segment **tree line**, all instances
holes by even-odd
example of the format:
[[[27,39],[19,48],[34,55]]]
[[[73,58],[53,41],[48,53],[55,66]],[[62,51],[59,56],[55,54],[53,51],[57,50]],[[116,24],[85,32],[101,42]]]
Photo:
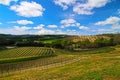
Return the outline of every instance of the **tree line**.
[[[20,47],[27,46],[32,46],[47,47],[57,48],[64,49],[69,49],[71,50],[77,48],[85,49],[86,48],[98,48],[107,46],[111,46],[115,45],[120,44],[120,34],[113,34],[105,35],[104,33],[104,35],[109,37],[109,39],[103,38],[98,38],[93,42],[92,42],[88,39],[84,39],[83,41],[75,42],[74,42],[70,40],[66,40],[62,39],[55,42],[49,43],[44,43],[44,40],[42,40],[37,36],[36,40],[35,37],[32,36],[32,38],[28,37],[27,39],[27,37],[23,37],[19,38],[18,36],[13,38],[4,38],[0,39],[0,46],[16,46]],[[54,38],[54,39],[58,39],[59,38]],[[53,37],[51,38],[53,39]]]

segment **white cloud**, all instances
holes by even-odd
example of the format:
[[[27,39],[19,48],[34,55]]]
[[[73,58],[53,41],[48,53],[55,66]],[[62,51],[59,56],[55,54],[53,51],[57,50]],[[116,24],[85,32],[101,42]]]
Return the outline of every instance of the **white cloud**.
[[[25,31],[20,31],[13,29],[2,29],[4,30],[0,30],[0,33],[4,34],[8,34],[19,35],[32,34],[30,35],[37,34],[36,32],[27,30]]]
[[[61,30],[60,29],[54,30],[43,28],[41,29],[37,32],[37,34],[42,35],[53,35],[64,34],[68,34],[68,33]]]
[[[120,24],[116,24],[112,26],[111,29],[114,30],[120,30]]]
[[[35,29],[39,29],[37,30],[42,29],[44,29],[42,28],[46,25],[43,24],[41,24],[35,27],[32,28]]]
[[[93,14],[93,11],[91,11],[95,8],[99,8],[104,6],[108,3],[112,1],[113,0],[54,0],[54,2],[55,4],[60,6],[65,10],[69,8],[69,7],[73,7],[73,12],[74,12],[80,15],[80,14],[85,15],[89,15]]]
[[[10,5],[11,2],[17,2],[19,0],[0,0],[0,4],[4,5],[8,5],[6,6]]]
[[[79,32],[75,30],[69,30],[69,28],[66,32],[67,35],[79,35]]]
[[[34,33],[35,35],[35,32],[29,32],[29,30],[33,29],[31,27],[23,26],[13,26],[12,28],[0,29],[0,32],[4,34],[11,34],[16,35],[29,34],[33,34]]]
[[[32,1],[33,2],[29,2],[23,1],[19,4],[21,5],[14,5],[10,7],[10,9],[18,13],[16,14],[21,16],[28,17],[35,17],[42,16],[44,11],[46,10],[42,7],[43,6],[37,3]]]
[[[60,24],[61,22],[62,25],[67,27],[72,26],[80,26],[80,22],[79,24],[76,20],[72,19],[63,19],[65,20],[61,20]]]
[[[79,29],[84,30],[89,30],[89,28],[85,26],[80,26]]]
[[[20,27],[18,26],[14,26],[14,30],[18,31],[22,31],[20,32],[25,31],[31,29],[30,27],[24,26]]]
[[[48,28],[57,28],[59,26],[55,25],[48,25]]]
[[[30,34],[33,35],[57,35],[61,34],[74,35],[81,35],[84,33],[81,33],[76,30],[70,30],[64,31],[59,29],[55,30],[48,29],[44,28],[35,30],[33,28],[27,27],[24,26],[24,27],[15,26],[12,28],[0,29],[0,33],[7,34],[20,35]]]
[[[96,30],[97,32],[97,34],[101,34],[108,33],[114,33],[115,31],[116,30],[108,29],[100,29]]]
[[[63,26],[63,25],[59,27],[61,28],[66,28]]]
[[[85,26],[81,26],[80,23],[79,24],[76,20],[72,19],[64,19],[63,21],[62,19],[60,23],[62,24],[61,28],[70,27],[70,26],[75,27],[77,27],[82,30],[89,30],[89,28]]]
[[[61,6],[64,10],[68,8],[68,7],[76,2],[76,0],[54,0],[54,3],[57,5]]]
[[[31,21],[25,20],[19,20],[15,21],[7,22],[9,23],[15,23],[23,25],[31,24],[35,24]]]
[[[92,10],[95,8],[99,8],[104,6],[112,0],[88,0],[84,3],[79,3],[79,2],[75,4],[77,5],[74,5],[73,10],[75,13],[85,15],[89,15],[93,14]]]
[[[0,21],[0,26],[2,24]]]
[[[115,17],[114,15],[114,17],[112,16],[103,21],[98,21],[100,22],[95,23],[95,25],[100,26],[102,26],[109,25],[109,29],[99,29],[98,32],[105,33],[112,33],[116,31],[120,30],[120,18],[119,17]]]
[[[43,34],[41,35],[46,34],[55,34],[55,31],[47,29],[42,29],[37,33],[39,34]]]
[[[66,34],[66,33],[59,29],[57,31],[56,29],[56,34]]]
[[[33,24],[33,22],[32,21],[24,20],[18,20],[17,23],[20,24],[25,25],[29,24]]]
[[[120,18],[118,17],[114,17],[112,16],[108,18],[104,21],[100,21],[94,24],[97,25],[101,25],[103,26],[109,24],[115,25],[113,24],[118,24],[119,21],[120,23]]]

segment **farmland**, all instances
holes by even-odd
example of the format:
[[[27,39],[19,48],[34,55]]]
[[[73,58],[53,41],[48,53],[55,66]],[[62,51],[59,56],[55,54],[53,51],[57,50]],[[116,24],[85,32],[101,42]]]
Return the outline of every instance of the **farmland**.
[[[117,44],[113,46],[105,45],[104,47],[104,44],[108,44],[110,37],[106,36],[102,37],[92,36],[83,36],[77,37],[70,36],[72,37],[62,38],[56,38],[53,40],[49,37],[50,38],[43,41],[48,41],[49,45],[48,47],[48,44],[43,44],[45,45],[41,47],[42,44],[40,43],[39,45],[39,41],[36,40],[37,43],[38,41],[37,47],[35,42],[35,44],[28,44],[26,46],[26,39],[28,42],[27,38],[23,40],[22,46],[18,46],[14,45],[16,47],[10,48],[5,47],[1,47],[0,54],[0,80],[38,80],[36,79],[41,80],[67,80],[120,80],[119,74],[120,72],[120,64],[119,66],[120,60],[120,45],[118,44]],[[76,48],[77,47],[70,47],[77,44],[81,45],[86,45],[91,44],[91,42],[93,43],[92,44],[95,44],[94,42],[97,40],[100,45],[102,44],[102,46],[101,46],[94,48],[90,48],[86,46],[83,47],[85,48],[80,47]],[[88,43],[88,41],[85,42],[85,44],[83,44],[84,41],[85,39],[94,40]],[[74,43],[74,39],[78,39],[78,41]],[[82,44],[78,44],[80,43],[81,40]],[[60,46],[62,45],[63,47],[61,48]],[[65,49],[64,47],[65,45]]]
[[[78,36],[68,37],[64,39],[66,40],[70,40],[74,42],[85,41],[83,40],[87,39],[92,42],[94,42],[96,39],[101,38],[110,39],[110,38],[106,36],[102,36],[98,35],[94,36],[90,35],[91,36]]]
[[[25,80],[27,79],[31,80],[39,79],[46,80],[50,79],[65,80],[84,80],[88,79],[89,80],[93,79],[98,80],[108,79],[114,80],[118,80],[120,79],[119,75],[119,69],[120,65],[119,64],[120,57],[119,50],[120,52],[120,47],[118,46],[114,46],[116,47],[102,48],[98,49],[89,51],[75,52],[67,51],[65,50],[55,49],[57,56],[50,57],[33,60],[28,61],[16,62],[8,64],[0,64],[1,74],[0,80],[7,80],[12,79],[16,80],[21,79]],[[28,51],[30,49],[29,47]],[[12,49],[15,50],[17,49]]]
[[[68,55],[69,56],[60,53],[58,52],[56,53],[54,49],[50,48],[40,47],[19,47],[21,48],[16,48],[12,49],[4,50],[0,52],[0,72],[1,74],[14,72],[16,71],[20,71],[25,69],[34,68],[47,65],[57,63],[61,63],[61,62],[70,60],[74,59],[74,56]]]
[[[1,51],[0,54],[0,64],[5,63],[15,62],[20,61],[28,60],[40,58],[45,57],[55,56],[55,55],[54,51],[50,48],[46,48],[36,47],[21,47],[23,48],[18,48],[6,50]]]

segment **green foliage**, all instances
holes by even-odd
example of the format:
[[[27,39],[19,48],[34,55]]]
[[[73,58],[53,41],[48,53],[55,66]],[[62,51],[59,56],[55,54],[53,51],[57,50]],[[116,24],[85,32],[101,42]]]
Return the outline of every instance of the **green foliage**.
[[[3,50],[7,49],[4,47],[0,47],[0,51]]]
[[[104,38],[99,38],[95,40],[94,44],[98,45],[96,46],[98,47],[102,47],[111,45],[110,44],[110,40],[108,40]]]
[[[115,34],[117,35],[113,36],[113,40],[115,44],[120,44],[120,34]]]
[[[81,40],[78,44],[80,45],[77,47],[84,49],[85,48],[89,48],[89,47],[91,43],[89,40],[90,39],[86,39],[82,41]]]

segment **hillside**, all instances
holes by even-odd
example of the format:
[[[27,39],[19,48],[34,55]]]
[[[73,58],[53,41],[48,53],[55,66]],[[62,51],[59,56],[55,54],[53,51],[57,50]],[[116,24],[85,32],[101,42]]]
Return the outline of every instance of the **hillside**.
[[[65,40],[69,40],[75,42],[83,41],[87,39],[92,42],[94,42],[96,39],[101,38],[109,39],[111,38],[107,36],[95,35],[94,36],[92,35],[90,36],[76,36],[65,38]]]
[[[114,46],[116,47],[98,49],[89,51],[79,52],[74,52],[61,50],[57,50],[58,53],[56,53],[60,55],[55,57],[39,60],[34,60],[32,61],[19,63],[9,64],[3,65],[5,64],[0,65],[0,66],[2,70],[0,70],[1,71],[3,70],[3,72],[1,72],[3,75],[1,75],[0,80],[9,80],[11,79],[16,80],[21,79],[26,80],[26,79],[30,80],[34,80],[38,79],[47,80],[49,79],[54,80],[91,80],[119,80],[120,78],[120,70],[119,66],[120,67],[119,63],[120,59],[120,53],[119,55],[120,47],[118,46]],[[3,74],[5,72],[7,72],[7,74]],[[86,53],[87,54],[82,54],[82,53]],[[6,67],[9,66],[9,68]],[[39,62],[39,66],[38,64]],[[11,66],[13,67],[10,67]]]
[[[119,38],[119,34],[107,35],[103,34],[105,35],[84,36],[62,36],[58,35],[52,36],[48,35],[44,36],[24,35],[17,36],[13,35],[2,36],[0,50],[0,80],[20,80],[18,79],[27,80],[34,80],[38,79],[43,80],[50,80],[48,79],[55,80],[105,80],[118,80],[120,79],[119,75],[120,71],[119,66],[120,68],[119,61],[120,53]],[[8,48],[11,47],[13,48]]]

